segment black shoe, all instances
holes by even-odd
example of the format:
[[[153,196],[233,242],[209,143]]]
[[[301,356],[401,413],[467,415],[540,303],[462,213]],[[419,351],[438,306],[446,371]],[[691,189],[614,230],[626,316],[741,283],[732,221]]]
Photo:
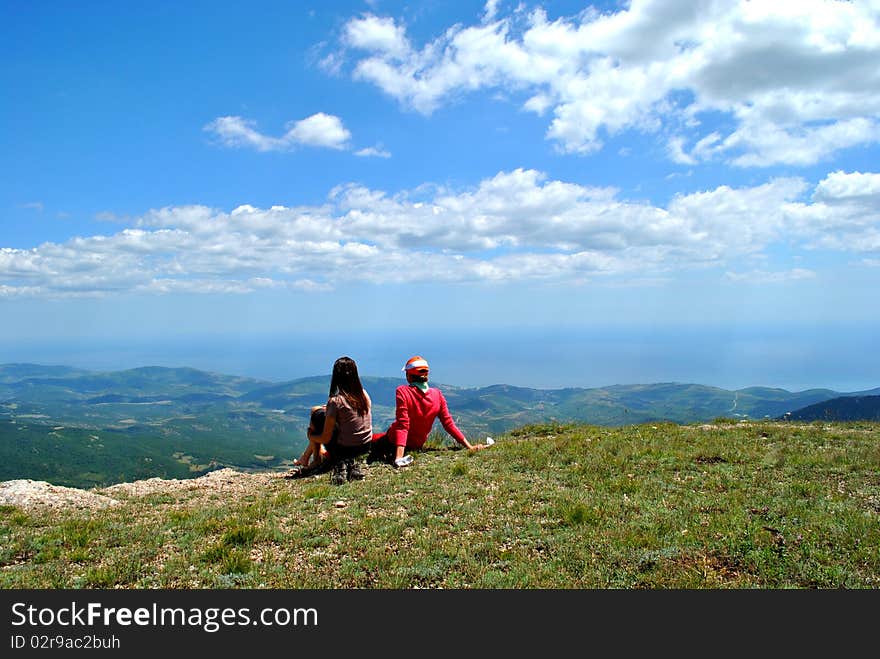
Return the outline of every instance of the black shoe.
[[[348,466],[345,461],[341,460],[335,464],[332,469],[331,480],[331,484],[336,485],[341,485],[346,483],[348,478]]]
[[[289,471],[283,475],[283,478],[290,479],[299,477],[300,473],[303,468],[301,465],[294,465]]]
[[[349,481],[354,480],[361,480],[365,478],[365,474],[361,465],[360,461],[355,460],[349,463],[348,472],[347,476]]]

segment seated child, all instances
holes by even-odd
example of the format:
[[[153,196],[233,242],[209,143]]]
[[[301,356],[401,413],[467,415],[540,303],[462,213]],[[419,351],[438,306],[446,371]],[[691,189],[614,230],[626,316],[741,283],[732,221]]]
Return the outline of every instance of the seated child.
[[[298,459],[294,461],[294,465],[305,468],[318,466],[326,458],[327,452],[322,444],[309,440],[308,445],[302,455]],[[323,431],[325,423],[325,405],[319,405],[311,407],[310,421],[307,433],[307,439],[312,435],[320,435]]]

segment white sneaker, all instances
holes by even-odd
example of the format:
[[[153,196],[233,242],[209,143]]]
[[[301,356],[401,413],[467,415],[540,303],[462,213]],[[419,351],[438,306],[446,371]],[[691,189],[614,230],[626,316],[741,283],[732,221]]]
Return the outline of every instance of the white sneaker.
[[[394,460],[394,467],[397,468],[405,467],[413,462],[413,457],[410,455],[406,455],[402,457]]]

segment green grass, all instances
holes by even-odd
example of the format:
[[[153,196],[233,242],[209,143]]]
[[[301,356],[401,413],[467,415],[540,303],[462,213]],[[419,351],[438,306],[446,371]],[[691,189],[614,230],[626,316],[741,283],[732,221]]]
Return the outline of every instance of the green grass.
[[[829,588],[872,589],[880,587],[880,424],[724,423],[715,425],[646,424],[620,427],[550,424],[524,427],[499,436],[496,446],[478,453],[450,449],[438,440],[403,471],[380,465],[368,466],[366,480],[333,487],[327,474],[304,480],[275,479],[237,498],[200,497],[189,491],[173,496],[128,499],[119,506],[99,512],[24,512],[10,506],[0,508],[0,588],[536,588],[599,589],[740,588],[783,589]]]

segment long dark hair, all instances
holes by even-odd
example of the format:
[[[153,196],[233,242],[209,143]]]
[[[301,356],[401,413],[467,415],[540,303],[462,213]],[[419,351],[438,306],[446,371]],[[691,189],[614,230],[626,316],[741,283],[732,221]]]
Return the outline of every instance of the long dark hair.
[[[329,396],[342,395],[353,409],[362,416],[369,412],[369,406],[366,395],[359,377],[356,362],[349,357],[344,356],[337,359],[334,363],[330,385]]]

